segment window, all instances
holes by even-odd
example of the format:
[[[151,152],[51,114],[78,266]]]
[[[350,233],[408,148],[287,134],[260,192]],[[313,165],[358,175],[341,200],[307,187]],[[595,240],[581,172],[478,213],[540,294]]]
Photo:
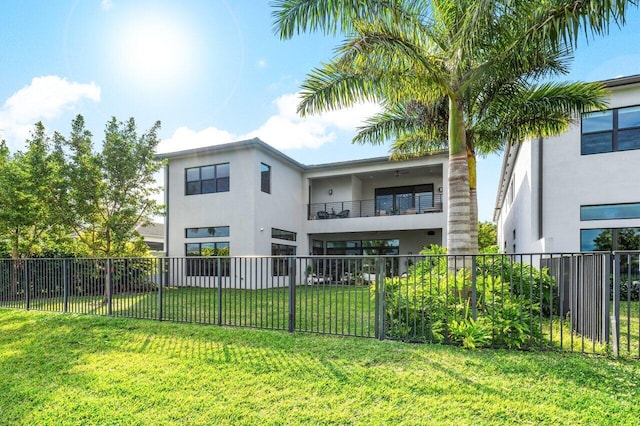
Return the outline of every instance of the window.
[[[289,259],[285,258],[277,258],[272,260],[272,276],[287,276],[289,273]],[[295,256],[296,252],[296,247],[287,245],[271,243],[271,248],[272,256]]]
[[[271,166],[261,163],[261,191],[267,193],[271,193]]]
[[[230,261],[228,258],[222,259],[215,259],[215,257],[226,256],[230,256],[230,247],[228,242],[204,242],[200,243],[188,243],[185,245],[186,251],[186,276],[215,276],[215,275],[230,276]],[[220,264],[220,270],[218,270],[218,264]],[[194,258],[189,259],[189,257],[198,257]]]
[[[625,204],[593,205],[591,206],[581,206],[580,211],[580,221],[593,220],[624,219],[640,218],[640,203],[627,203]]]
[[[291,241],[296,241],[296,237],[298,235],[294,232],[279,229],[273,228],[272,229],[272,238],[274,238]]]
[[[640,106],[627,107],[598,112],[586,113],[582,115],[582,127],[581,150],[582,155],[608,152],[640,149]]]
[[[222,237],[227,237],[230,235],[229,226],[219,226],[217,227],[208,227],[190,228],[186,228],[185,233],[187,238],[199,238]]]
[[[328,255],[395,255],[399,254],[399,239],[393,239],[391,240],[360,240],[338,241],[328,241],[326,244]]]
[[[312,240],[312,255],[323,255],[324,253],[324,242],[321,240]]]
[[[640,228],[601,228],[599,229],[582,229],[580,234],[581,242],[581,251],[601,251],[624,250],[640,250]]]
[[[228,162],[223,164],[211,165],[185,169],[186,181],[186,195],[191,195],[212,193],[221,192],[228,192],[230,187],[230,167]]]
[[[515,195],[515,185],[514,178],[512,175],[508,189],[507,198],[507,204],[510,206],[513,202]]]
[[[418,213],[424,212],[424,211],[434,207],[434,203],[433,184],[426,184],[424,185],[385,188],[377,188],[375,191],[376,214],[406,214],[412,211]]]

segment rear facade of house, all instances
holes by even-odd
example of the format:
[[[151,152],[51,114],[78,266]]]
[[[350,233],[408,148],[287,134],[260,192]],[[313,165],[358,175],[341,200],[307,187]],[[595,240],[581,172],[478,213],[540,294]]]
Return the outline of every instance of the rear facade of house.
[[[418,254],[425,246],[433,244],[443,245],[446,239],[447,154],[441,153],[403,161],[391,161],[385,157],[309,166],[297,162],[258,139],[225,144],[158,155],[168,161],[165,167],[165,194],[167,208],[165,246],[168,257],[219,256],[396,255]],[[187,275],[197,275],[197,271],[187,271]]]

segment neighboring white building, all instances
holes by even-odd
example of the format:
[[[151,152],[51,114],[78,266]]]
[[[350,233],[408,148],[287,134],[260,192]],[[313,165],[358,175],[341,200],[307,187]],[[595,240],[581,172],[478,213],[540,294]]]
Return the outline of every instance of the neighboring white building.
[[[507,148],[504,156],[494,218],[498,225],[498,244],[506,253],[573,252],[606,249],[640,249],[640,246],[628,247],[629,236],[635,236],[640,241],[640,75],[609,80],[604,82],[611,89],[610,110],[583,114],[579,122],[560,136],[528,141]]]
[[[167,209],[165,236],[166,256],[177,257],[215,253],[234,256],[306,255],[315,254],[340,255],[363,254],[417,254],[425,245],[446,243],[446,229],[447,155],[442,153],[404,161],[390,161],[387,157],[308,166],[297,162],[257,139],[157,155],[168,162],[165,168],[165,193]]]

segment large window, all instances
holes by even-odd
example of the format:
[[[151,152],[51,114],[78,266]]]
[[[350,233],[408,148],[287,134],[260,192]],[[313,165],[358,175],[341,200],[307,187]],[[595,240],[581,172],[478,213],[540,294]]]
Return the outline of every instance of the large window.
[[[596,205],[586,206],[581,206],[580,211],[580,220],[584,221],[589,220],[627,219],[636,218],[640,218],[640,203],[627,203],[623,204]]]
[[[289,273],[289,259],[285,258],[278,258],[272,260],[272,276],[287,276]],[[296,256],[296,247],[287,245],[271,243],[271,248],[272,256]]]
[[[297,234],[294,232],[279,229],[275,228],[272,228],[272,238],[280,239],[285,240],[292,241],[296,241]]]
[[[230,190],[230,167],[229,163],[221,163],[223,164],[209,165],[200,167],[188,168],[185,170],[186,180],[186,195],[207,194],[207,193],[226,192]]]
[[[230,254],[230,247],[228,242],[203,242],[199,243],[188,243],[185,245],[187,258],[186,263],[186,276],[213,276],[217,275],[230,276],[230,261],[228,257]],[[222,256],[227,257],[223,259],[215,259]],[[220,264],[220,269],[217,268]]]
[[[321,240],[312,240],[312,254],[315,255],[323,255],[324,253],[324,242]]]
[[[261,191],[267,193],[271,193],[271,166],[261,163]]]
[[[326,243],[327,255],[395,255],[399,254],[399,239],[392,239],[390,240],[358,240],[336,241],[329,241]]]
[[[585,229],[581,230],[581,251],[601,251],[624,250],[640,250],[640,228],[601,228],[597,229]]]
[[[380,215],[417,213],[421,213],[434,207],[434,203],[433,184],[427,184],[423,185],[386,188],[377,188],[375,192],[376,215]]]
[[[227,237],[230,235],[229,226],[219,226],[215,227],[209,227],[187,228],[185,229],[186,238],[199,238],[222,237]]]
[[[623,108],[582,114],[582,127],[581,152],[583,155],[590,154],[629,150],[640,149],[640,106],[634,106]]]

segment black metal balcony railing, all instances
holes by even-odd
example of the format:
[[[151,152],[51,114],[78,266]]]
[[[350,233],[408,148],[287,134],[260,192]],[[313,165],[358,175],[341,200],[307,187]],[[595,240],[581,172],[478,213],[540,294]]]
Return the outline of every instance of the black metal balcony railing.
[[[387,200],[361,200],[341,201],[321,203],[314,203],[308,204],[308,220],[335,219],[382,216],[405,215],[439,212],[442,212],[442,194],[428,194],[405,199],[396,199],[395,207]]]

